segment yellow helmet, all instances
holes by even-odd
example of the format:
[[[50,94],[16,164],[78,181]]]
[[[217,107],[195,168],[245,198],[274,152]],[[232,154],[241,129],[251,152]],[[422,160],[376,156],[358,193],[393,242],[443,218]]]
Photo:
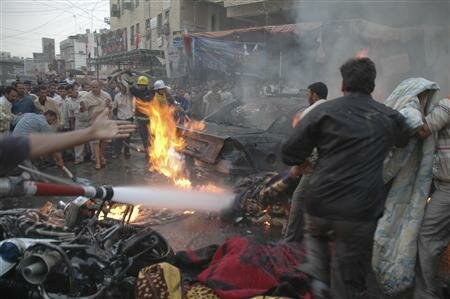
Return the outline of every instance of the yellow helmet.
[[[137,81],[137,85],[144,85],[148,86],[149,85],[149,81],[148,77],[144,76],[140,76]]]

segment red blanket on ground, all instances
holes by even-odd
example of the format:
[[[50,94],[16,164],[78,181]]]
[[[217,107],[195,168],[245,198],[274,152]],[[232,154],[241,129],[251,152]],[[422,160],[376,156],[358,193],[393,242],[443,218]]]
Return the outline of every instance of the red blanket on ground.
[[[248,298],[259,295],[280,295],[294,294],[293,298],[310,298],[307,288],[306,275],[296,269],[304,257],[304,250],[298,243],[292,243],[268,245],[253,244],[248,239],[240,237],[230,239],[216,250],[214,255],[207,268],[198,275],[198,280],[206,286],[212,289],[221,297],[227,299],[233,299]],[[189,256],[194,257],[193,253]]]

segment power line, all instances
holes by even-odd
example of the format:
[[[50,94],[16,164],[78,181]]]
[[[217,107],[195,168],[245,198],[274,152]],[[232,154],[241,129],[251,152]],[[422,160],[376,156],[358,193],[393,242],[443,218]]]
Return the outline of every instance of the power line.
[[[6,27],[2,26],[0,26],[0,28],[8,30],[13,31],[19,32],[27,34],[29,33],[32,34],[37,34],[46,35],[49,33],[43,33],[34,31],[34,32],[25,31],[11,28]],[[57,35],[59,34],[52,33],[52,35]]]
[[[52,22],[53,22],[59,18],[63,17],[60,14],[59,16],[48,21],[42,24],[30,29],[26,30],[26,32],[30,32],[35,31],[35,30],[45,26]],[[14,37],[20,36],[25,34],[27,33],[18,33],[20,34],[16,34]],[[14,36],[5,36],[2,38],[7,38],[12,37]]]
[[[72,5],[72,7],[76,8],[84,12],[88,15],[90,15],[103,23],[105,21],[103,20],[102,20],[93,14],[93,12],[90,12],[87,10],[74,4],[74,3],[69,0],[63,0],[66,2]]]

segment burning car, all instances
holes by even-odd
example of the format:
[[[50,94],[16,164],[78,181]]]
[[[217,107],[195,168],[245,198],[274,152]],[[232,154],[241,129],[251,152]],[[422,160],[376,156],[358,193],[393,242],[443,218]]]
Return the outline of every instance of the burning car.
[[[261,97],[247,100],[244,102],[234,101],[226,105],[208,117],[204,121],[205,127],[202,131],[191,128],[179,127],[186,139],[186,146],[183,150],[188,164],[191,177],[198,178],[215,176],[219,178],[228,178],[234,181],[237,178],[262,171],[277,170],[285,167],[280,158],[281,144],[289,137],[293,130],[292,125],[292,120],[295,114],[309,105],[306,97],[292,96],[278,96],[274,97]]]

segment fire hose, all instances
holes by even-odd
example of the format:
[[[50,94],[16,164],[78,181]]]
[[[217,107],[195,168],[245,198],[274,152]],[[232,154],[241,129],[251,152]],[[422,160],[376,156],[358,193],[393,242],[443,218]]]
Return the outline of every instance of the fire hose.
[[[72,185],[68,185],[31,181],[23,177],[8,177],[4,178],[0,178],[0,197],[5,196],[84,196],[90,198],[94,198],[109,201],[113,196],[113,190],[111,186],[94,186]]]

